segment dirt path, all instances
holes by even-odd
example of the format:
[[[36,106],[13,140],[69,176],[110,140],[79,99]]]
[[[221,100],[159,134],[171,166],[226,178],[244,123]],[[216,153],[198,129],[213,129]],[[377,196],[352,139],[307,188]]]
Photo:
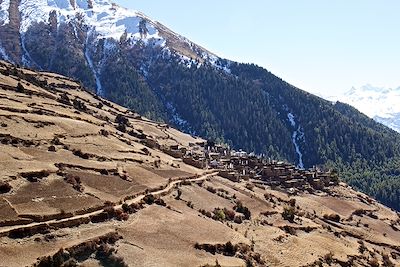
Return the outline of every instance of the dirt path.
[[[24,225],[17,225],[8,227],[4,227],[0,228],[0,237],[7,236],[11,231],[16,230],[26,229],[34,227],[47,226],[57,225],[59,224],[66,223],[74,221],[81,219],[89,218],[91,216],[97,215],[103,212],[103,208],[99,210],[63,219],[55,219],[44,222],[37,222]],[[173,189],[175,185],[183,181],[193,182],[205,180],[218,174],[218,172],[214,172],[210,173],[206,173],[196,178],[182,178],[169,182],[167,186],[163,189],[150,193],[156,196],[165,194],[169,193],[171,189]],[[143,191],[141,194],[130,200],[127,200],[125,203],[129,205],[131,204],[140,202],[147,194]],[[121,209],[123,204],[119,204],[114,206],[115,209]]]

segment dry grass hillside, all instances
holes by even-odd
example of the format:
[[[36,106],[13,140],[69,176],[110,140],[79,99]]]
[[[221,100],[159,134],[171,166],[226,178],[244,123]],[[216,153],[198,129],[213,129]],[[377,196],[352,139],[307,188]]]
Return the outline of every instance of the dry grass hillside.
[[[342,183],[319,191],[291,194],[280,188],[272,188],[252,180],[236,182],[217,176],[217,171],[200,169],[187,165],[181,159],[165,154],[163,148],[176,145],[187,149],[203,140],[184,134],[166,125],[150,121],[129,110],[88,93],[78,83],[56,74],[35,72],[0,62],[0,266],[271,266],[400,266],[400,219],[398,214]]]

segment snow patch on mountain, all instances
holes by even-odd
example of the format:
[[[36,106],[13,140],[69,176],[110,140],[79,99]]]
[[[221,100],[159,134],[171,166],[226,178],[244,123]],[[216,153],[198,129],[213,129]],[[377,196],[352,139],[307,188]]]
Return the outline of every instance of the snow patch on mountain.
[[[303,139],[304,138],[304,134],[301,129],[301,127],[299,124],[298,128],[295,120],[295,116],[291,113],[289,112],[287,115],[289,121],[291,125],[294,130],[292,136],[292,142],[295,147],[295,150],[298,157],[298,168],[303,169],[304,169],[303,156],[303,155],[301,152],[300,147],[298,143],[298,141]]]
[[[203,55],[204,58],[208,59],[208,60],[211,64],[213,66],[217,69],[221,70],[227,73],[227,74],[231,74],[231,70],[230,70],[229,66],[231,62],[231,61],[226,60],[226,62],[222,62],[220,58],[216,56],[212,55],[209,55],[205,53]]]
[[[107,38],[112,38],[119,41],[122,35],[127,34],[127,37],[136,40],[140,39],[147,43],[150,39],[155,40],[155,45],[162,45],[165,43],[163,39],[159,34],[158,30],[150,23],[146,24],[147,31],[145,35],[141,34],[139,28],[139,24],[142,19],[150,20],[139,12],[130,10],[120,7],[108,0],[93,0],[93,8],[89,8],[87,1],[76,1],[76,7],[71,6],[70,0],[22,0],[18,10],[21,12],[21,24],[20,29],[21,33],[26,33],[32,24],[41,22],[48,23],[50,12],[55,11],[57,15],[57,19],[58,23],[67,23],[74,20],[79,16],[83,16],[84,23],[92,27],[97,34],[98,39]]]
[[[92,35],[92,31],[90,30],[87,34],[85,45],[85,50],[84,54],[89,67],[91,70],[95,78],[96,86],[96,93],[101,96],[105,95],[104,94],[101,83],[100,77],[98,72],[90,56],[89,45],[89,40]]]
[[[10,0],[3,0],[1,4],[0,5],[0,26],[2,26],[9,23],[9,14]]]
[[[400,87],[395,89],[382,87],[375,87],[369,84],[358,88],[353,88],[341,96],[332,99],[349,104],[353,106],[366,115],[387,126],[399,132],[400,132]]]
[[[22,55],[22,62],[24,65],[25,66],[31,67],[35,67],[39,70],[42,70],[41,66],[34,61],[31,57],[29,52],[26,48],[25,43],[25,35],[21,35],[21,46],[23,54]]]
[[[172,116],[172,122],[176,125],[187,130],[189,130],[190,126],[188,122],[179,115],[176,109],[171,102],[167,102],[166,104],[166,108],[171,112]]]
[[[0,44],[0,58],[1,58],[6,61],[12,62],[6,53],[6,52],[2,46]]]

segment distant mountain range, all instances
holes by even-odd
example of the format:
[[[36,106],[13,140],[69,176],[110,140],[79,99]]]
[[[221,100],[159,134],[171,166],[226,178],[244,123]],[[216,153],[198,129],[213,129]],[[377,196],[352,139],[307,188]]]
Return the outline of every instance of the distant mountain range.
[[[329,98],[333,100],[339,99],[337,100],[350,104],[368,116],[400,133],[400,87],[395,89],[379,87],[375,87],[370,85],[366,85],[359,88],[353,88],[341,96],[335,97]]]
[[[369,118],[347,104],[330,102],[292,86],[268,71],[256,65],[237,63],[220,57],[169,29],[160,23],[139,12],[125,9],[107,0],[55,0],[51,1],[37,0],[0,0],[0,58],[30,68],[55,72],[77,79],[90,90],[112,101],[134,110],[152,119],[169,123],[183,131],[211,140],[228,144],[235,148],[266,155],[272,158],[290,161],[303,168],[319,165],[336,168],[344,174],[347,181],[392,207],[400,209],[399,192],[388,187],[399,188],[393,185],[400,182],[400,171],[385,172],[386,168],[392,168],[400,157],[400,135]]]

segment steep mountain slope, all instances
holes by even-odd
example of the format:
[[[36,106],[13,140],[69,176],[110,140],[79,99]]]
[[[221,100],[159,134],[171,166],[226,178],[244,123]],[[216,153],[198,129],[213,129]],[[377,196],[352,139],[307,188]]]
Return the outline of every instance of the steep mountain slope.
[[[333,105],[329,102],[294,87],[259,66],[236,63],[220,58],[147,17],[139,12],[126,10],[106,0],[71,0],[43,1],[11,0],[1,2],[0,25],[0,57],[39,70],[48,70],[73,77],[98,94],[155,120],[168,122],[186,132],[260,154],[265,154],[272,158],[287,160],[305,168],[317,165],[330,165],[346,172],[353,171],[364,177],[365,183],[354,183],[361,189],[379,198],[384,203],[399,210],[399,193],[391,188],[399,179],[399,172],[387,171],[386,166],[392,166],[400,156],[400,135],[376,123],[354,109],[340,103]],[[369,174],[372,169],[383,177],[391,177],[384,182]],[[390,196],[384,197],[381,193],[387,190]]]
[[[200,146],[205,141],[178,131],[167,125],[151,121],[130,110],[108,101],[84,90],[79,83],[57,74],[22,69],[0,61],[0,183],[0,265],[9,267],[30,266],[241,266],[377,266],[398,266],[400,257],[400,218],[398,214],[367,196],[352,189],[344,183],[331,182],[317,183],[306,190],[292,184],[290,188],[279,185],[269,186],[267,181],[256,177],[233,181],[219,176],[216,171],[196,168],[186,164],[180,155],[170,156],[165,148],[178,146],[189,154],[208,154],[209,150]],[[276,163],[292,170],[295,177],[300,171],[292,166]],[[240,163],[251,169],[250,157]],[[283,179],[290,184],[292,176],[267,179]],[[238,161],[238,156],[231,156],[232,162]],[[211,148],[218,152],[221,146]]]
[[[400,87],[396,89],[375,87],[370,85],[366,85],[359,88],[353,88],[341,96],[331,97],[332,100],[339,100],[355,107],[368,116],[400,133]]]

